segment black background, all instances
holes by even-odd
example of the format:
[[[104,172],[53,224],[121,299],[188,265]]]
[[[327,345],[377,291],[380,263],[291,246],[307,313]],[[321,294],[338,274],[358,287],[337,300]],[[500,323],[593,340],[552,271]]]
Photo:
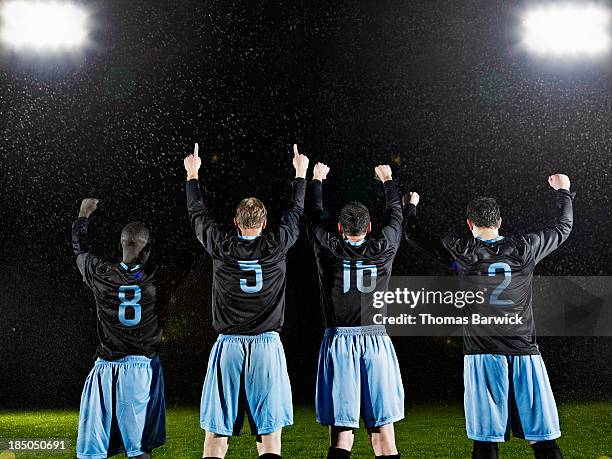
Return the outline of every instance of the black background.
[[[122,225],[135,218],[150,223],[156,238],[156,258],[173,267],[177,287],[162,350],[169,401],[198,404],[208,353],[215,337],[210,325],[210,263],[193,235],[186,216],[182,159],[199,141],[205,197],[218,220],[230,224],[236,202],[249,194],[263,198],[275,223],[288,197],[292,143],[297,142],[312,162],[325,161],[332,169],[325,187],[325,204],[334,212],[347,200],[360,200],[370,207],[375,226],[379,220],[382,200],[381,185],[373,180],[373,167],[390,162],[401,190],[416,189],[422,194],[421,221],[435,234],[463,230],[465,203],[477,195],[492,195],[501,202],[506,233],[538,228],[550,216],[552,196],[545,179],[558,170],[570,175],[575,192],[575,229],[567,243],[538,266],[538,275],[611,275],[610,173],[612,161],[612,88],[610,55],[575,62],[528,58],[517,44],[520,13],[529,2],[476,1],[262,2],[200,1],[138,1],[86,2],[92,13],[91,44],[83,54],[70,56],[17,55],[6,49],[1,54],[0,222],[0,407],[76,405],[97,343],[93,297],[80,280],[69,246],[69,230],[83,196],[101,199],[90,228],[96,254],[119,261],[118,239]],[[303,239],[290,253],[284,342],[296,400],[312,400],[318,347],[323,329],[313,259]],[[609,338],[541,338],[540,343],[557,399],[610,398],[612,342]],[[460,340],[440,338],[396,338],[395,343],[401,363],[408,400],[459,401],[462,395],[462,360]],[[395,275],[436,274],[439,270],[403,246],[394,265]]]

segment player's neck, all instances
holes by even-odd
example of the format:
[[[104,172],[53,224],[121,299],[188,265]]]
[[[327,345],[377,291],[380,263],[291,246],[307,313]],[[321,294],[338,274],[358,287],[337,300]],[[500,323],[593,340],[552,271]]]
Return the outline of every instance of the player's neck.
[[[351,242],[360,242],[365,239],[365,235],[357,236],[353,236],[345,235],[346,239]]]
[[[250,237],[256,237],[261,235],[262,229],[263,228],[250,228],[252,229],[241,228],[239,232],[241,236]]]
[[[475,228],[473,232],[473,234],[475,238],[479,238],[486,241],[499,238],[499,230],[496,228]]]
[[[122,262],[126,264],[127,265],[131,265],[136,264],[138,263],[136,258],[123,255]]]
[[[140,256],[142,255],[141,252],[135,253],[131,250],[124,250],[122,256],[122,262],[126,264],[127,265],[132,265],[139,264],[141,263]]]

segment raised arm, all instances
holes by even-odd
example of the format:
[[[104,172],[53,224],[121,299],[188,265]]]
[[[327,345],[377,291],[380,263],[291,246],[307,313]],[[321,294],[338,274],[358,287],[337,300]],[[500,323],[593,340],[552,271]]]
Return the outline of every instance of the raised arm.
[[[83,277],[84,282],[91,287],[92,285],[92,272],[99,263],[99,259],[91,254],[87,238],[87,232],[90,215],[97,209],[98,199],[91,198],[87,198],[82,200],[79,211],[78,219],[73,222],[72,229],[72,234],[71,241],[73,253],[75,254],[77,266]]]
[[[323,245],[329,238],[329,233],[325,228],[324,220],[328,214],[323,210],[322,187],[322,182],[326,179],[330,169],[326,164],[318,162],[313,169],[313,179],[309,185],[306,216],[308,232],[308,236],[311,243],[317,242]]]
[[[308,167],[309,161],[308,157],[299,153],[295,143],[293,147],[294,152],[293,161],[293,165],[295,169],[295,178],[292,183],[291,196],[289,206],[283,214],[279,228],[279,237],[287,250],[297,241],[299,235],[299,221],[304,211],[304,204],[306,189],[306,183],[305,179]]]
[[[573,208],[572,201],[575,195],[574,193],[570,192],[570,181],[568,176],[561,174],[556,174],[549,177],[548,181],[550,185],[556,192],[556,198],[557,214],[553,223],[545,228],[539,231],[527,234],[526,237],[530,245],[536,264],[561,245],[568,237],[572,229],[573,223]]]
[[[404,236],[408,244],[427,257],[449,269],[452,269],[453,258],[450,253],[446,248],[444,241],[430,235],[420,228],[417,221],[417,207],[420,201],[420,197],[418,193],[414,192],[409,192],[403,197],[404,207]]]
[[[384,219],[382,233],[384,238],[395,247],[399,247],[402,236],[402,225],[403,219],[401,198],[395,184],[392,179],[392,172],[389,165],[380,165],[375,168],[375,172],[377,179],[383,183],[385,198],[385,204]]]
[[[187,181],[186,188],[188,212],[192,226],[198,239],[204,247],[210,254],[217,241],[221,239],[224,234],[217,224],[209,215],[209,213],[204,204],[199,182],[199,171],[201,164],[201,160],[199,156],[199,147],[196,142],[193,153],[184,159],[184,166],[187,173]]]

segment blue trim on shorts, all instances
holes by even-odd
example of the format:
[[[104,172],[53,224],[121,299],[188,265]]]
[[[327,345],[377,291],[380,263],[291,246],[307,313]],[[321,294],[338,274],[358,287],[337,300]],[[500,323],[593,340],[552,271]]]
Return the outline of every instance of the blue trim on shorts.
[[[148,364],[154,361],[159,361],[159,357],[157,356],[151,359],[145,356],[135,355],[131,355],[115,360],[106,360],[101,358],[97,358],[94,365],[119,365],[127,363],[141,363]]]
[[[324,337],[328,337],[336,335],[361,336],[365,335],[374,336],[386,336],[387,332],[385,326],[381,325],[371,325],[367,326],[345,327],[333,327],[325,329]]]
[[[280,335],[276,332],[273,331],[269,332],[265,332],[260,334],[254,335],[227,334],[220,334],[217,339],[218,342],[228,341],[237,342],[249,342],[266,341],[270,341],[280,339]]]

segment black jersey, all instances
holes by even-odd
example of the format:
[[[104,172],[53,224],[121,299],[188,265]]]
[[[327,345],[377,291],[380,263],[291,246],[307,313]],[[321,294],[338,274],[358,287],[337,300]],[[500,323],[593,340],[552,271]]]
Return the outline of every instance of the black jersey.
[[[390,279],[393,261],[401,241],[403,220],[401,200],[394,182],[390,180],[383,183],[386,203],[383,227],[378,237],[368,237],[356,245],[337,234],[330,233],[325,227],[328,213],[324,211],[322,201],[322,182],[314,179],[309,186],[309,202],[307,215],[309,240],[312,245],[317,263],[322,307],[326,327],[348,327],[372,325],[375,310],[372,306],[374,291],[386,291]]]
[[[532,308],[532,290],[533,274],[536,264],[562,244],[570,234],[573,223],[572,200],[575,194],[565,190],[558,190],[556,194],[558,214],[553,224],[539,231],[522,235],[503,237],[487,241],[472,237],[468,238],[444,237],[439,244],[427,243],[425,238],[419,237],[414,224],[408,224],[406,234],[409,242],[447,262],[451,268],[459,274],[462,286],[467,289],[485,289],[490,295],[489,299],[481,305],[466,306],[465,313],[469,314],[518,316],[521,320],[515,325],[497,325],[490,329],[485,337],[482,332],[478,332],[470,320],[463,328],[464,354],[479,354],[483,353],[512,355],[531,354],[539,354]],[[416,215],[416,208],[411,206],[408,219],[413,219]]]
[[[258,237],[245,237],[232,232],[224,231],[211,219],[203,201],[198,180],[189,180],[186,187],[188,211],[196,236],[212,259],[213,265],[212,312],[214,329],[220,334],[234,334],[253,335],[271,331],[281,331],[284,319],[286,275],[286,254],[299,237],[299,220],[303,212],[306,183],[304,179],[293,180],[290,206],[284,213],[279,227],[272,231],[267,231]]]
[[[116,360],[129,355],[141,355],[152,358],[157,355],[162,333],[162,327],[158,311],[156,277],[156,269],[148,265],[131,265],[105,262],[90,253],[87,242],[87,229],[89,221],[87,218],[79,218],[72,225],[72,245],[78,267],[85,283],[94,292],[97,314],[97,328],[99,343],[96,353],[98,357],[107,360]]]

